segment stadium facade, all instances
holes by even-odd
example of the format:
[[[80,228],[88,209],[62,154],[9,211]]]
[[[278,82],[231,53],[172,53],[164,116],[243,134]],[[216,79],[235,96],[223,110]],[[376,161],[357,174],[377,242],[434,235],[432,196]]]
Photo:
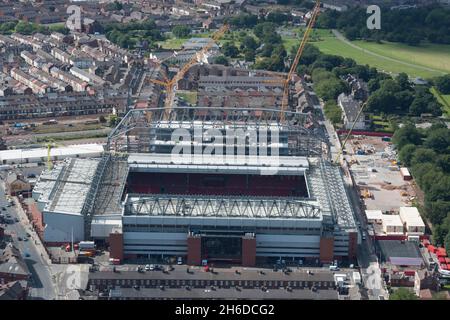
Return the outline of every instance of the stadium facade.
[[[266,109],[223,109],[219,111],[200,108],[194,112],[188,108],[174,108],[167,120],[162,109],[131,110],[110,135],[104,156],[95,160],[72,159],[41,176],[34,194],[43,212],[46,226],[45,241],[55,243],[84,240],[90,238],[109,245],[111,258],[126,259],[184,256],[188,264],[200,265],[203,260],[252,266],[274,260],[319,260],[323,263],[329,263],[336,259],[353,259],[356,255],[358,232],[340,168],[331,164],[322,154],[327,154],[327,144],[320,129],[308,115],[286,112],[286,123],[279,122],[279,111]],[[61,211],[61,203],[65,203],[64,189],[72,193],[71,201],[78,206],[68,206],[65,213]],[[231,131],[244,133],[244,138],[217,139],[221,135]],[[179,148],[184,156],[174,157],[173,148]],[[76,182],[69,177],[79,177]]]

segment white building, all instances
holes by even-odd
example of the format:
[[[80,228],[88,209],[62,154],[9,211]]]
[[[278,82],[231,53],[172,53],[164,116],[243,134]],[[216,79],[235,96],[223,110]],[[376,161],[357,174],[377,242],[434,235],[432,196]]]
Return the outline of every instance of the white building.
[[[48,158],[47,148],[37,148],[35,149],[17,149],[0,151],[0,164],[14,164],[31,163],[46,162]],[[73,145],[61,147],[56,147],[51,149],[50,154],[52,161],[63,160],[66,158],[79,158],[100,157],[104,150],[101,144],[85,144],[83,145]]]
[[[343,123],[346,129],[351,129],[352,127],[356,130],[365,130],[365,117],[363,113],[359,113],[360,107],[360,103],[356,100],[350,95],[346,95],[345,93],[341,93],[338,98],[338,104],[342,111],[342,117]]]
[[[381,224],[383,221],[383,215],[381,210],[365,210],[365,212],[368,223],[376,223]]]
[[[383,230],[386,235],[402,235],[404,234],[403,229],[403,223],[399,215],[387,215],[383,214],[383,220],[382,224]]]
[[[400,211],[399,215],[402,221],[406,228],[407,235],[419,236],[425,234],[425,225],[423,221],[417,208],[415,207],[400,207]]]
[[[58,243],[74,241],[77,242],[85,240],[84,210],[91,188],[93,178],[99,164],[99,160],[91,159],[69,159],[57,165],[51,170],[41,174],[32,193],[32,195],[37,204],[38,209],[42,212],[43,222],[45,226],[44,233],[44,242],[49,243]]]

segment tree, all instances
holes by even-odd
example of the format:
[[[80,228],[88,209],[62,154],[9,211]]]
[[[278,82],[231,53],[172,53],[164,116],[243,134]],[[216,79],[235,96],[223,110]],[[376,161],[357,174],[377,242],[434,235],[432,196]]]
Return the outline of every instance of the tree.
[[[441,128],[432,131],[428,133],[424,144],[428,147],[434,150],[439,153],[443,153],[447,151],[447,150],[450,145],[450,130],[446,128]]]
[[[99,117],[99,122],[101,123],[105,123],[108,121],[106,119],[103,115]]]
[[[247,48],[248,49],[256,50],[258,46],[258,44],[254,38],[250,36],[247,36],[242,40],[241,45],[241,49]]]
[[[110,127],[114,127],[119,121],[119,117],[118,119],[117,115],[111,114],[109,117],[109,125]]]
[[[215,58],[214,61],[215,64],[219,64],[227,66],[229,65],[229,63],[228,59],[224,56],[219,56]]]
[[[324,109],[325,114],[328,119],[334,124],[336,124],[341,123],[342,117],[342,111],[340,107],[338,106],[334,100],[329,100],[325,102]]]
[[[405,73],[399,73],[395,80],[402,90],[410,90],[411,88],[411,83],[409,82],[409,78],[407,74]]]
[[[404,146],[403,146],[400,151],[399,154],[399,158],[402,163],[406,166],[410,166],[412,158],[417,147],[413,144],[408,144]]]
[[[250,49],[246,49],[244,52],[244,57],[245,61],[250,62],[256,61],[255,60],[255,55],[256,57],[255,51]]]
[[[447,254],[450,256],[450,232],[448,232],[446,236],[444,241]]]
[[[314,85],[314,87],[317,93],[321,98],[325,100],[329,100],[336,99],[342,92],[346,92],[347,88],[345,83],[343,81],[336,78],[332,78],[330,79],[321,81],[318,83]]]
[[[393,113],[396,109],[396,99],[394,94],[388,90],[381,88],[373,93],[369,98],[367,102],[367,109],[372,112],[378,113],[382,112],[387,113]]]
[[[435,81],[436,86],[439,91],[443,94],[450,94],[450,74],[448,74],[437,78]]]
[[[432,149],[424,148],[416,148],[416,149],[411,159],[411,165],[427,163],[425,162],[433,162],[436,158],[436,154]]]
[[[417,300],[417,296],[410,290],[406,288],[398,288],[398,289],[394,291],[395,292],[391,294],[389,298],[391,300]]]
[[[395,131],[392,141],[396,145],[398,150],[401,150],[404,146],[408,144],[419,145],[421,144],[421,136],[419,132],[415,126],[411,124],[407,124]]]
[[[230,42],[227,42],[223,45],[222,50],[222,51],[224,55],[229,57],[236,58],[239,54],[239,50],[234,44]]]
[[[173,26],[172,32],[175,37],[180,38],[185,38],[189,36],[191,32],[189,27],[182,25],[178,25],[174,27]]]

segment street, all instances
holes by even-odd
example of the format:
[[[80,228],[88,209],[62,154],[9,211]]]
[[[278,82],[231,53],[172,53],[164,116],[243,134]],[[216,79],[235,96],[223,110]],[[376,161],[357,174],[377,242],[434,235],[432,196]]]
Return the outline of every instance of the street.
[[[0,207],[6,207],[7,211],[1,211],[5,216],[10,215],[12,220],[19,219],[19,222],[15,222],[10,224],[6,224],[5,233],[11,234],[13,240],[13,244],[19,249],[22,254],[31,274],[31,278],[29,283],[30,287],[30,299],[40,299],[51,300],[56,298],[54,284],[52,280],[51,269],[46,257],[43,253],[44,249],[37,236],[24,213],[19,211],[17,200],[15,206],[7,207],[8,201],[5,194],[4,180],[0,180]],[[28,238],[28,241],[19,241],[18,236],[23,239]],[[32,237],[26,237],[28,232]]]

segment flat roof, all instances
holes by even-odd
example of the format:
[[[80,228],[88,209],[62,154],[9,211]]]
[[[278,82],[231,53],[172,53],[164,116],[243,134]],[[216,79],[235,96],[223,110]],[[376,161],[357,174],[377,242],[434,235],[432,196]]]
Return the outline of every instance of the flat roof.
[[[158,288],[141,288],[138,290],[131,288],[122,288],[110,290],[110,296],[113,300],[114,297],[124,298],[141,299],[185,299],[189,300],[194,299],[222,299],[239,300],[243,299],[250,300],[255,299],[259,300],[268,299],[305,300],[338,300],[338,292],[333,289],[321,289],[314,291],[307,289],[294,289],[290,291],[283,289],[270,289],[266,291],[259,289],[242,289],[238,291],[233,287],[229,288],[217,288],[214,290],[210,290],[203,288],[192,288],[189,290],[182,288],[165,288],[163,291]]]
[[[79,145],[70,145],[68,146],[51,148],[50,153],[51,157],[56,157],[60,158],[73,156],[80,155],[80,156],[84,155],[101,154],[104,150],[102,144],[81,144]],[[33,159],[31,158],[47,160],[48,152],[47,148],[37,148],[35,149],[22,149],[6,150],[0,151],[0,162],[7,161],[24,162],[28,159]]]
[[[80,215],[86,199],[91,187],[92,182],[100,160],[94,159],[67,159],[63,162],[58,164],[50,171],[46,170],[40,176],[33,191],[34,195],[38,196],[37,202],[45,203],[44,211],[50,212]]]
[[[147,171],[164,171],[171,170],[171,172],[203,172],[238,173],[244,174],[247,173],[289,175],[303,175],[305,171],[309,168],[309,163],[307,157],[301,157],[281,156],[277,157],[273,156],[237,156],[199,155],[185,155],[181,154],[177,155],[167,154],[130,154],[128,158],[128,163],[131,170],[135,169]]]
[[[425,225],[423,221],[417,208],[415,207],[400,207],[399,212],[400,210],[399,215],[402,221],[408,225],[406,226],[410,226],[425,227]]]
[[[381,210],[365,210],[365,213],[368,220],[383,220],[383,214]]]
[[[327,270],[322,271],[314,270],[313,274],[309,274],[303,270],[294,270],[288,274],[279,271],[265,270],[265,274],[260,274],[258,269],[251,268],[247,269],[240,268],[240,274],[236,274],[234,268],[226,269],[221,268],[219,269],[215,268],[216,273],[206,272],[199,268],[198,269],[190,268],[191,273],[186,273],[186,268],[174,268],[176,269],[166,274],[162,272],[150,272],[142,273],[135,271],[123,271],[119,272],[107,271],[101,271],[89,273],[89,280],[100,279],[100,280],[117,279],[127,279],[132,280],[136,279],[151,280],[165,279],[172,280],[207,280],[240,281],[295,281],[334,282],[334,274]]]
[[[382,217],[383,221],[383,225],[390,226],[395,226],[402,227],[403,225],[402,220],[401,220],[399,215],[389,215],[383,214]]]
[[[378,240],[378,244],[380,247],[382,253],[386,260],[396,257],[397,258],[422,258],[418,244],[415,242],[410,241],[390,240]]]

